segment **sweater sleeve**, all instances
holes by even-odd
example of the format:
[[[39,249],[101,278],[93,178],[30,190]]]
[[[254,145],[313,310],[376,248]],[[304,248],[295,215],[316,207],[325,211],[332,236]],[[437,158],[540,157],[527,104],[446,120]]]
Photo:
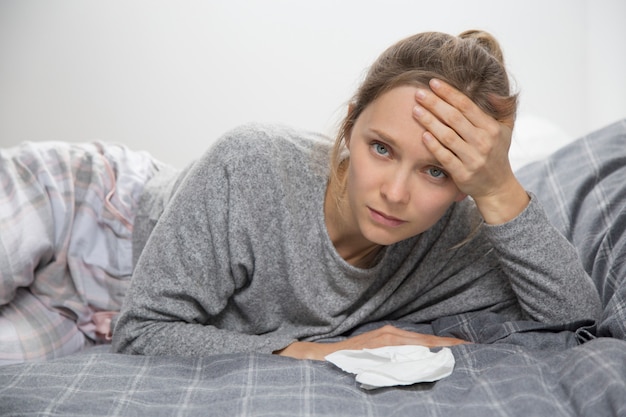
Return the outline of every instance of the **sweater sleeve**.
[[[500,266],[509,279],[524,314],[530,318],[541,322],[558,324],[580,320],[596,320],[601,313],[601,305],[598,293],[591,279],[584,269],[574,246],[550,224],[543,208],[535,196],[531,194],[531,201],[525,210],[516,218],[502,225],[484,225],[486,234],[499,254]]]
[[[247,285],[247,274],[235,271],[229,257],[229,214],[231,203],[232,184],[228,164],[224,161],[233,145],[216,147],[196,163],[182,182],[159,220],[140,257],[133,275],[132,284],[114,329],[112,349],[122,353],[152,355],[207,356],[212,354],[251,351],[271,353],[293,342],[289,337],[275,332],[267,335],[257,335],[232,326],[219,326],[215,324],[228,306],[228,301],[237,290]]]

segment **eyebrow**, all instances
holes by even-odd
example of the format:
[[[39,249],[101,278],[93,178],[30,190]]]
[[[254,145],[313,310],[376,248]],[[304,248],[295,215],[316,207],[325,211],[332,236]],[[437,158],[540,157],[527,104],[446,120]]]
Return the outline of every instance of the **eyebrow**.
[[[398,147],[396,142],[392,137],[381,131],[375,128],[370,128],[369,131],[380,137],[383,141],[388,142],[394,147]]]
[[[387,134],[375,128],[368,128],[369,131],[379,137],[383,141],[387,143],[393,147],[391,148],[399,148],[399,147],[395,139]],[[419,161],[424,164],[428,164],[440,167],[442,167],[441,163],[429,152],[429,156],[425,158],[419,158]]]

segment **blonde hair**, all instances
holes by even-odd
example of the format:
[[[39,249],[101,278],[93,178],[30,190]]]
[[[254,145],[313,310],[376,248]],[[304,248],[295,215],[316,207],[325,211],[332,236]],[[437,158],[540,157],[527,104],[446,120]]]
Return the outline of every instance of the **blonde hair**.
[[[465,94],[485,112],[500,121],[514,121],[517,108],[517,94],[511,92],[510,84],[501,49],[495,38],[487,32],[476,30],[468,30],[456,36],[438,32],[426,32],[417,34],[397,42],[382,53],[369,69],[363,81],[351,100],[348,113],[340,125],[332,152],[331,171],[331,181],[335,186],[334,197],[339,201],[345,187],[345,140],[364,109],[382,94],[398,86],[406,85],[427,86],[432,78],[437,78],[451,85]]]

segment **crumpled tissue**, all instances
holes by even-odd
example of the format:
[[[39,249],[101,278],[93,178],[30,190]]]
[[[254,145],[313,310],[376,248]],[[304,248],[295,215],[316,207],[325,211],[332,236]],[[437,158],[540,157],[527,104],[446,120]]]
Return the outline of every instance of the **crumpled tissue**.
[[[421,382],[432,382],[448,376],[452,373],[455,363],[454,356],[449,348],[445,348],[433,353],[429,348],[422,346],[404,345],[402,346],[389,346],[373,349],[351,350],[340,350],[326,356],[325,359],[345,371],[356,375],[356,381],[360,383],[363,389],[372,389],[400,385],[410,385]]]

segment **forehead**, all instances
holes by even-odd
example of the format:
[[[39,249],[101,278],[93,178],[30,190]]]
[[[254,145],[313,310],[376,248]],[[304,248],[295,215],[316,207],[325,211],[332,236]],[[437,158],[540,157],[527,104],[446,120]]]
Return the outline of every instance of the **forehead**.
[[[407,85],[403,85],[391,89],[383,93],[366,106],[359,118],[365,116],[370,120],[377,120],[383,118],[398,122],[403,121],[405,122],[410,121],[417,124],[412,115],[412,110],[417,104],[415,96],[418,87]]]
[[[412,86],[400,86],[392,89],[384,93],[367,106],[356,121],[355,126],[365,129],[378,132],[382,136],[398,141],[402,139],[421,139],[425,130],[413,116],[413,110],[417,103],[415,97],[417,88]]]
[[[402,86],[391,89],[380,96],[369,105],[358,118],[354,128],[362,135],[380,140],[393,147],[397,153],[418,159],[423,162],[433,163],[437,162],[433,155],[425,146],[422,139],[425,130],[413,116],[413,109],[417,104],[415,97],[417,87],[411,86]]]

